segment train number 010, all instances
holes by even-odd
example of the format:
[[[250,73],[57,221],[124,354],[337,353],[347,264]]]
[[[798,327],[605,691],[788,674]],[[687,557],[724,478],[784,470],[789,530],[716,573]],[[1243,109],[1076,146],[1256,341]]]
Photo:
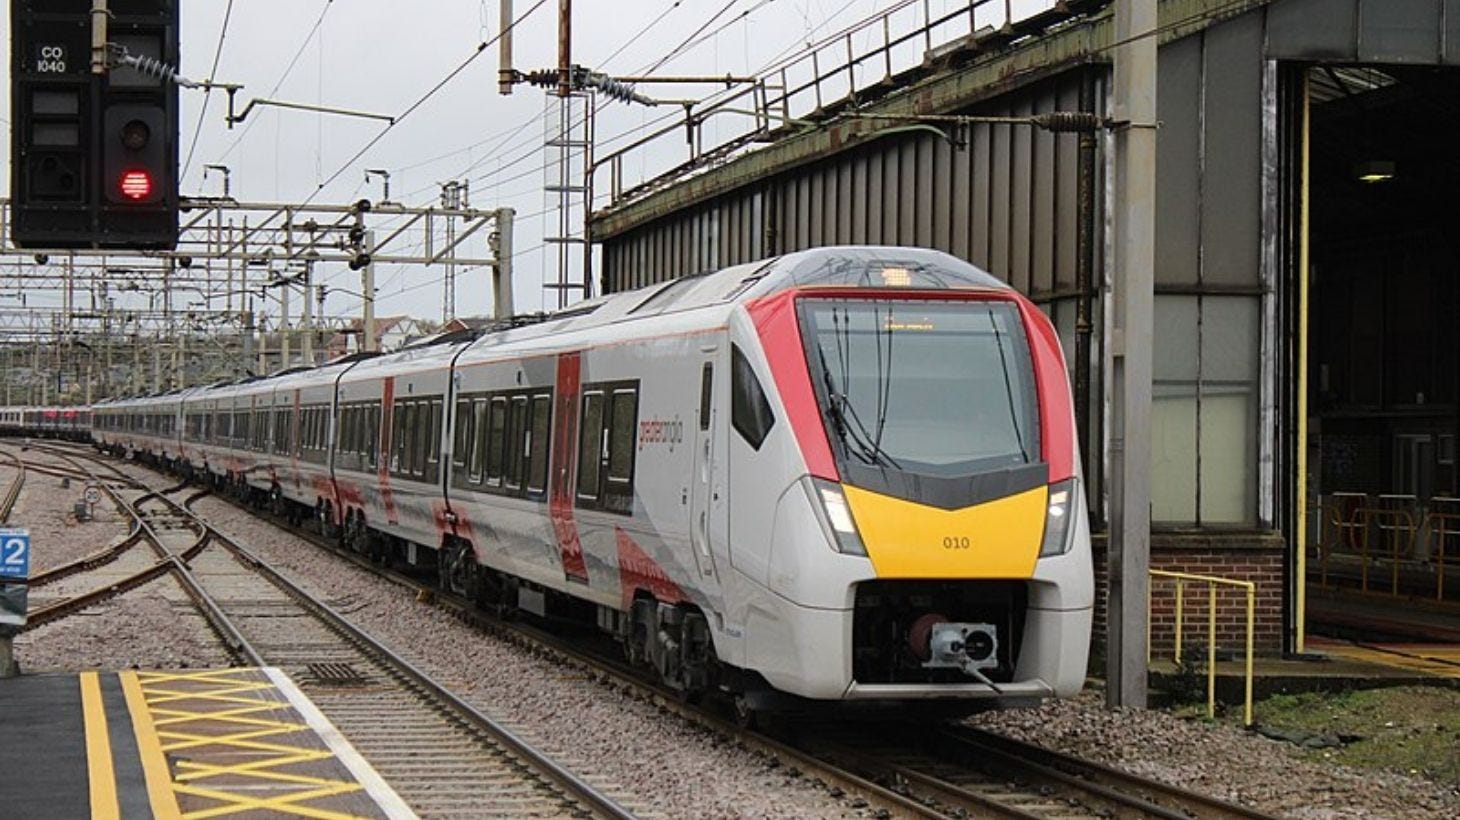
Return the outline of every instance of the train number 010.
[[[971,541],[969,537],[963,536],[948,536],[943,538],[943,548],[951,550],[965,550],[971,548]]]

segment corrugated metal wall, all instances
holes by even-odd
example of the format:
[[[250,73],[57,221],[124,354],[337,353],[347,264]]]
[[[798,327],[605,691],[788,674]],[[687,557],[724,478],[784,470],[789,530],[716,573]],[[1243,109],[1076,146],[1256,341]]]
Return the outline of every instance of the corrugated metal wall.
[[[1164,526],[1272,527],[1278,385],[1285,376],[1272,364],[1281,346],[1274,315],[1286,269],[1269,250],[1280,237],[1272,186],[1279,162],[1272,135],[1279,127],[1269,60],[1314,60],[1460,64],[1460,0],[1281,0],[1160,47],[1157,224],[1153,518]],[[614,237],[604,244],[604,285],[615,291],[816,245],[878,243],[929,246],[966,258],[1037,299],[1054,318],[1073,364],[1078,300],[1079,138],[1008,125],[974,125],[957,134],[958,145],[921,132],[899,133],[720,197],[710,203]],[[967,113],[1014,115],[1081,108],[1081,85],[1094,89],[1092,108],[1103,113],[1106,68],[1081,67],[1002,96]],[[1099,339],[1087,348],[1084,414],[1088,473],[1099,482]],[[1097,286],[1107,253],[1099,225],[1108,193],[1096,193],[1097,231],[1091,254]],[[1085,318],[1101,326],[1098,300]],[[1264,177],[1264,160],[1276,170]]]
[[[1072,293],[1076,288],[1079,136],[1072,134],[1055,135],[1028,126],[978,124],[951,130],[951,141],[924,131],[900,131],[833,158],[734,193],[707,205],[611,239],[604,249],[604,281],[609,291],[628,289],[671,278],[810,247],[840,244],[916,245],[946,250],[993,272],[1025,293],[1042,297]],[[1079,109],[1083,69],[1009,95],[972,113],[1012,116]]]

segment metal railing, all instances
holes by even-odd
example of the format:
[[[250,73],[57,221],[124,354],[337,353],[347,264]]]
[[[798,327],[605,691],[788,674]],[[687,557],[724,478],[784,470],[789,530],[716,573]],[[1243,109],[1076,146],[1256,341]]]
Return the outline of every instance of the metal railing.
[[[967,0],[964,4],[938,8],[929,0],[901,0],[869,17],[821,38],[757,71],[754,81],[698,101],[681,101],[685,114],[594,160],[589,175],[606,166],[609,170],[608,206],[655,190],[671,181],[657,176],[628,187],[624,171],[624,157],[666,136],[686,144],[689,156],[680,164],[659,172],[673,178],[770,137],[779,128],[790,127],[844,102],[855,104],[862,95],[874,94],[889,85],[899,73],[930,62],[942,51],[960,44],[979,45],[1014,36],[1016,25],[1040,14],[1059,15],[1057,3],[1017,17],[1011,0]],[[706,139],[705,123],[727,114],[751,120],[727,138]]]
[[[1460,499],[1450,498],[1433,498],[1431,502],[1431,511],[1426,518],[1426,525],[1433,549],[1432,556],[1436,570],[1436,587],[1435,596],[1437,601],[1443,601],[1445,594],[1445,578],[1447,562],[1452,559],[1460,559]]]
[[[1173,579],[1175,583],[1174,636],[1173,660],[1179,667],[1182,656],[1184,616],[1184,595],[1186,583],[1193,582],[1206,584],[1208,604],[1207,625],[1207,718],[1212,719],[1215,715],[1218,586],[1236,587],[1245,592],[1246,618],[1243,725],[1250,726],[1253,721],[1253,686],[1256,586],[1254,582],[1203,575],[1151,569],[1152,587],[1157,578]],[[1151,596],[1148,589],[1147,612],[1147,666],[1152,660],[1151,621]]]
[[[1362,493],[1331,493],[1311,508],[1318,517],[1316,536],[1312,543],[1319,587],[1335,587],[1334,556],[1350,556],[1358,565],[1358,586],[1361,592],[1408,598],[1417,588],[1414,571],[1434,572],[1434,600],[1444,602],[1446,594],[1446,570],[1460,561],[1460,499],[1433,496],[1422,504],[1414,495],[1370,495]],[[1387,561],[1388,584],[1374,583],[1375,572],[1382,572]],[[1408,584],[1404,583],[1406,567],[1410,568]]]

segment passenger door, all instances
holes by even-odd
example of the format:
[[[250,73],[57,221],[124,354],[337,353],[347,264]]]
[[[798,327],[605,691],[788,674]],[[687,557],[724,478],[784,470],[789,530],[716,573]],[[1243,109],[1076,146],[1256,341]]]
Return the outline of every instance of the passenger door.
[[[717,371],[713,355],[703,361],[700,374],[698,411],[694,432],[693,471],[691,482],[689,512],[690,516],[689,527],[691,547],[700,577],[698,585],[703,589],[715,579],[715,567],[712,551],[712,540],[717,521],[722,517],[715,514],[715,506],[719,494],[716,489],[718,447],[714,437],[717,426],[714,422],[717,409],[715,400]],[[714,353],[715,348],[711,347],[708,352]]]

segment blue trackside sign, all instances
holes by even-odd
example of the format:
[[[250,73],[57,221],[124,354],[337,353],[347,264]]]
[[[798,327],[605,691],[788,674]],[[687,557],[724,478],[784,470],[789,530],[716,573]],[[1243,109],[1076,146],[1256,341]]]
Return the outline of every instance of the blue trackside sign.
[[[25,578],[29,576],[30,562],[30,535],[26,529],[0,529],[0,579],[9,578]]]
[[[28,588],[25,583],[30,570],[30,535],[25,529],[0,529],[0,637],[6,637],[13,634],[13,630],[26,624],[27,618],[27,596]]]

